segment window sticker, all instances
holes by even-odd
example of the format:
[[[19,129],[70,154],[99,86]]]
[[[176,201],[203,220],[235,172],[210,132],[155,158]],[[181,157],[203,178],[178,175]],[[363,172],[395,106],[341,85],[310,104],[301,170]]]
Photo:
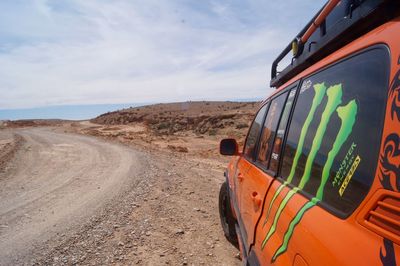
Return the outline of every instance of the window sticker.
[[[272,157],[274,160],[278,160],[279,156],[280,155],[276,153],[272,153]]]
[[[340,165],[332,182],[332,186],[335,187],[339,187],[339,188],[338,192],[341,197],[343,196],[344,192],[351,180],[351,179],[355,172],[359,164],[360,164],[361,158],[360,156],[355,154],[356,149],[358,145],[353,142],[347,152],[344,158],[340,164]]]
[[[347,152],[344,158],[340,164],[339,168],[337,171],[333,181],[332,182],[332,186],[339,186],[342,182],[346,174],[349,170],[353,162],[355,157],[354,152],[357,145],[353,142]]]
[[[346,104],[342,106],[342,94],[343,96],[342,84],[331,85],[328,89],[325,83],[318,83],[313,86],[315,92],[311,107],[301,130],[297,146],[290,173],[287,179],[276,191],[269,205],[263,226],[265,226],[269,218],[271,209],[282,189],[292,182],[301,154],[302,156],[305,139],[311,123],[315,118],[316,111],[325,97],[327,97],[327,102],[324,109],[311,146],[306,162],[303,174],[298,185],[289,191],[279,205],[272,222],[271,226],[262,242],[261,249],[263,250],[271,237],[276,231],[277,225],[283,210],[290,200],[299,190],[303,190],[310,179],[312,167],[317,154],[320,149],[332,116],[336,115],[340,120],[340,128],[334,140],[332,147],[327,156],[322,172],[321,181],[315,196],[300,209],[290,223],[284,236],[282,244],[276,251],[272,258],[272,263],[276,260],[278,256],[286,252],[289,242],[296,226],[301,220],[305,213],[323,199],[324,195],[324,190],[328,180],[335,159],[344,144],[350,135],[356,120],[358,106],[355,100],[351,100]],[[356,160],[352,162],[350,169],[340,189],[342,195],[361,160],[356,156]],[[311,85],[311,81],[307,81],[302,84],[301,93],[308,89]],[[355,145],[350,153],[354,152]]]
[[[308,81],[304,81],[301,88],[300,93],[301,94],[305,92],[307,90],[312,86],[312,81],[310,80],[306,80]]]
[[[340,197],[341,196],[343,196],[343,194],[352,177],[358,166],[361,160],[360,156],[357,156],[354,161],[349,171],[346,176],[346,177],[341,186],[339,190]]]
[[[291,182],[294,176],[294,172],[297,166],[298,161],[301,155],[306,135],[309,127],[312,121],[315,114],[316,109],[320,104],[325,94],[326,88],[324,85],[320,87],[317,83],[314,87],[315,94],[313,99],[311,108],[309,112],[301,130],[300,137],[298,143],[297,149],[295,155],[292,165],[291,171],[286,181],[278,188],[273,197],[270,203],[263,226],[265,226],[274,202],[281,191],[286,186]]]

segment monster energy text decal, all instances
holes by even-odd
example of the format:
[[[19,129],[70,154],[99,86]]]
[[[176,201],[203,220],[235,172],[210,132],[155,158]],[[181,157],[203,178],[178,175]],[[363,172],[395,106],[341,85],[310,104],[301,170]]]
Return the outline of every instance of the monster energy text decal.
[[[335,111],[341,122],[340,128],[329,153],[322,171],[321,182],[315,196],[300,209],[290,223],[280,246],[276,251],[272,259],[274,261],[287,250],[287,247],[296,226],[301,220],[305,213],[323,199],[324,195],[324,189],[328,180],[334,160],[351,133],[355,122],[358,108],[356,101],[352,100],[344,106],[340,106],[342,103],[342,84],[333,85],[327,89],[325,83],[320,83],[313,86],[315,93],[310,110],[302,127],[291,169],[287,181],[282,184],[276,191],[269,205],[263,226],[265,226],[271,213],[271,209],[281,191],[293,180],[299,159],[303,152],[303,148],[306,136],[317,109],[326,95],[328,99],[324,110],[322,114],[320,123],[317,128],[310,151],[307,158],[304,171],[299,184],[288,192],[280,204],[276,212],[271,226],[262,243],[261,248],[264,249],[269,240],[276,230],[279,219],[285,207],[289,201],[298,191],[303,189],[310,180],[312,167],[317,154],[321,147],[321,145],[331,118]],[[341,174],[335,177],[335,184],[342,184],[340,190],[342,195],[348,184],[361,159],[352,155],[356,146],[353,142],[346,156],[354,160],[347,159],[341,166]]]
[[[347,152],[339,167],[338,171],[337,171],[333,181],[332,182],[332,186],[338,186],[342,183],[344,178],[346,175],[346,174],[350,169],[350,167],[355,158],[354,152],[357,145],[353,142]]]
[[[354,152],[357,145],[353,142],[350,147],[345,156],[345,157],[341,163],[339,168],[332,183],[332,186],[340,186],[338,192],[340,196],[343,196],[345,190],[356,170],[361,160],[361,158],[359,155],[355,155]]]
[[[357,156],[352,165],[348,173],[339,190],[340,197],[341,196],[343,196],[343,194],[353,175],[359,164],[361,160],[360,156]]]

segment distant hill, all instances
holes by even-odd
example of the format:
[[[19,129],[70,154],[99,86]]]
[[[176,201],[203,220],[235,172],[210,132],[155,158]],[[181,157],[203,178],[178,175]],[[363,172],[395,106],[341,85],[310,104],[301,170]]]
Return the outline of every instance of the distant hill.
[[[106,125],[124,125],[138,123],[142,123],[158,134],[173,134],[177,132],[192,130],[197,133],[202,134],[206,133],[213,134],[217,131],[223,131],[247,128],[252,119],[254,114],[259,106],[259,102],[238,102],[216,101],[193,101],[185,102],[161,104],[150,105],[139,107],[129,108],[103,114],[91,120],[94,123]]]

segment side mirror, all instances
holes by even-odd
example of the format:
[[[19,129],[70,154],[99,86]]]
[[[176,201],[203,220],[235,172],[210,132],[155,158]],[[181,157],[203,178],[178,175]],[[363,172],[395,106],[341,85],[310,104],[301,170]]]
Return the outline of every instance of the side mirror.
[[[235,139],[229,138],[230,139],[225,139],[221,140],[220,145],[220,154],[223,155],[237,155],[239,154],[239,150],[238,145]]]

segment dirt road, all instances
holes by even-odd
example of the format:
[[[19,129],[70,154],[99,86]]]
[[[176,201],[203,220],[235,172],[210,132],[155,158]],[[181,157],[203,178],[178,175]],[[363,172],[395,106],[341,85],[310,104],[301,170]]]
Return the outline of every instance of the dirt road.
[[[208,264],[230,265],[240,263],[235,257],[237,251],[226,242],[219,228],[216,204],[218,192],[218,186],[222,181],[221,172],[204,162],[186,158],[176,158],[166,155],[153,155],[114,143],[105,142],[99,139],[77,135],[60,133],[48,128],[18,129],[15,133],[22,137],[23,142],[7,170],[0,175],[0,265],[23,264],[134,264]]]
[[[30,129],[16,132],[26,141],[17,156],[10,174],[1,177],[0,196],[0,224],[1,228],[0,249],[0,264],[8,264],[30,252],[29,248],[51,238],[55,234],[66,229],[90,214],[116,193],[140,171],[143,165],[134,151],[118,145],[113,145],[91,138],[80,136],[55,133],[45,129]]]

